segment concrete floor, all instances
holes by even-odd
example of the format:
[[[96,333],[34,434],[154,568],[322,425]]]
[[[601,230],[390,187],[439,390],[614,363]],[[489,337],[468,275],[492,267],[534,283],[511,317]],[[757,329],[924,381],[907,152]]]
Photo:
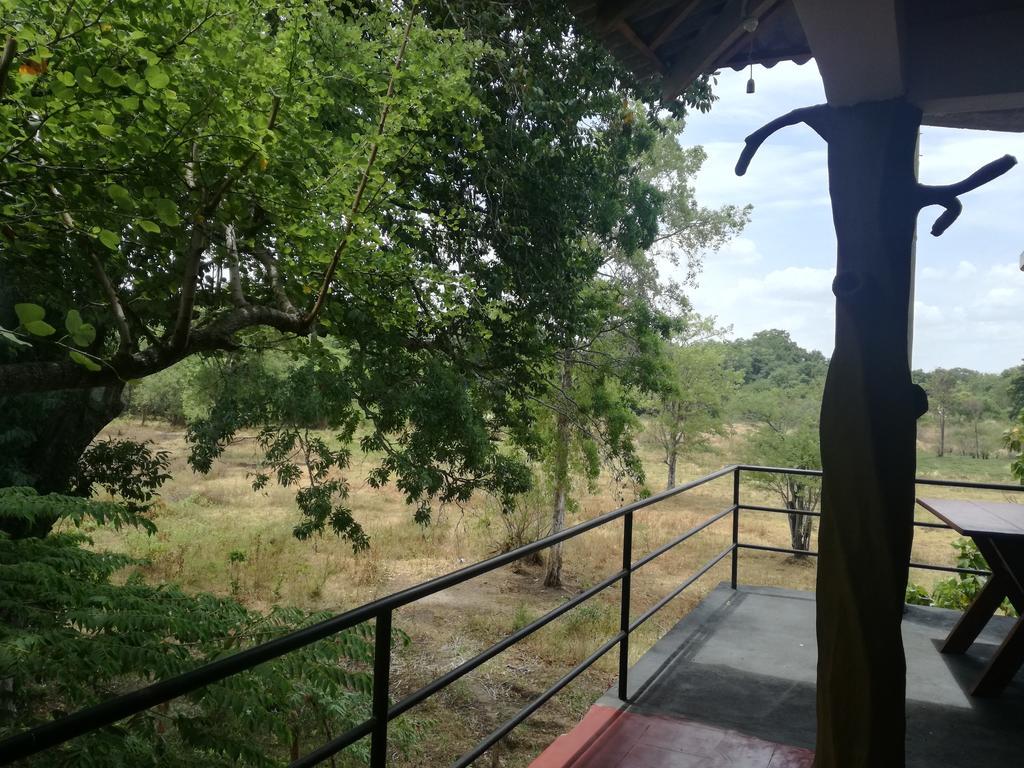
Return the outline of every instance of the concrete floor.
[[[816,658],[814,597],[807,593],[768,588],[743,587],[735,592],[723,583],[640,660],[630,673],[631,705],[626,712],[639,716],[673,718],[681,722],[701,724],[778,744],[814,748],[814,687]],[[966,693],[1013,620],[996,616],[966,656],[944,656],[937,649],[959,615],[952,611],[910,606],[904,619],[904,640],[908,659],[907,768],[970,768],[1024,765],[1024,670],[1019,674],[1000,698],[975,700]],[[622,708],[611,691],[597,704],[605,708]]]

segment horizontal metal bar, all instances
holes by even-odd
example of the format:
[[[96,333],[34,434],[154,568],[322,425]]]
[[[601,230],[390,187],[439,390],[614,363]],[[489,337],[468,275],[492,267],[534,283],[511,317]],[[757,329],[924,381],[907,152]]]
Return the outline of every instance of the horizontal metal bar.
[[[663,598],[630,624],[629,631],[631,633],[644,623],[683,591],[704,575],[722,560],[733,552],[737,545],[730,544],[727,548],[710,560],[699,570],[668,595]]]
[[[919,521],[915,520],[913,524],[915,527],[924,528],[928,528],[952,530],[951,526],[945,523],[939,523]]]
[[[911,561],[908,567],[918,569],[984,576],[991,576],[990,571],[959,567],[919,563]],[[816,551],[801,550],[763,545],[740,543],[738,548],[781,553],[795,554],[816,557],[820,554]]]
[[[919,485],[924,485],[944,487],[963,488],[981,490],[1003,491],[1015,493],[1024,493],[1024,485],[1019,485],[968,481],[952,480],[946,480],[931,478],[916,478],[915,483]]]
[[[453,764],[451,768],[464,768],[470,765],[502,738],[510,732],[605,654],[617,645],[628,634],[620,631],[588,657],[517,713],[514,717],[510,719],[480,742],[476,747]]]
[[[773,474],[779,474],[822,477],[822,470],[818,469],[808,469],[788,468],[754,465],[740,464],[736,468],[743,471],[752,472],[757,472]]]
[[[939,479],[917,477],[914,482],[919,485],[924,485],[982,490],[1003,491],[1017,493],[1024,493],[1024,485],[1020,485]],[[821,469],[803,469],[775,467],[741,464],[735,468],[743,471],[764,473],[821,477],[823,473]]]
[[[735,511],[735,505],[730,507],[718,513],[699,524],[691,528],[681,535],[664,545],[654,550],[632,564],[631,570],[635,571],[681,543],[687,540]]]
[[[5,765],[116,722],[133,714],[179,697],[353,627],[377,616],[515,562],[520,559],[618,519],[628,513],[651,505],[732,473],[735,466],[727,466],[717,471],[609,512],[534,542],[374,601],[319,623],[233,655],[204,665],[184,674],[152,684],[74,713],[54,722],[41,725],[0,742],[0,765]]]
[[[759,505],[743,504],[739,507],[741,511],[751,511],[776,513],[793,514],[804,516],[820,517],[821,513],[816,511]]]
[[[977,569],[921,563],[910,561],[910,568],[945,572],[983,576],[987,577],[992,575],[990,571]]]
[[[317,765],[356,742],[370,734],[375,723],[374,719],[371,718],[302,757],[288,764],[287,768],[306,768]]]
[[[738,506],[740,511],[748,511],[803,515],[806,516],[821,517],[821,512],[799,509],[791,509],[787,508],[761,505],[742,504]],[[948,524],[919,521],[914,521],[913,526],[923,528],[931,528],[952,530]]]
[[[621,580],[628,571],[622,570],[561,605],[499,642],[408,696],[390,708],[388,715],[389,722],[478,667],[487,661],[598,593]]]
[[[737,546],[742,549],[748,549],[762,551],[803,555],[816,557],[820,554],[816,551],[808,550],[800,550],[792,548],[776,547],[775,546],[741,543]]]

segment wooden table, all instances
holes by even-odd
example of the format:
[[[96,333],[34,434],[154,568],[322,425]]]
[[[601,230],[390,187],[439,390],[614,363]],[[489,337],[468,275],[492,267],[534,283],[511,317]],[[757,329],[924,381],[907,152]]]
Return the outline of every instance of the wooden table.
[[[989,565],[992,575],[950,633],[941,649],[941,653],[964,654],[1006,598],[1021,615],[970,692],[975,696],[998,696],[1024,663],[1024,505],[1018,504],[946,499],[918,499],[919,504],[930,511],[960,533],[973,539]]]

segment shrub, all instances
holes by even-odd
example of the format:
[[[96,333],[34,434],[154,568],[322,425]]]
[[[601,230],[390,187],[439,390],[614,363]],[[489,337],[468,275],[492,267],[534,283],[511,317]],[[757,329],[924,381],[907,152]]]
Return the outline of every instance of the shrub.
[[[985,584],[985,578],[974,574],[966,574],[962,573],[934,584],[930,597],[924,588],[919,585],[908,584],[906,602],[910,604],[927,605],[957,610],[964,610],[969,606]],[[957,567],[988,571],[989,566],[973,541],[966,538],[959,538],[950,545],[957,550]],[[1006,615],[1015,616],[1016,613],[1008,599],[1004,601],[1000,609]]]
[[[113,577],[139,563],[128,556],[87,549],[88,539],[73,523],[110,521],[113,505],[72,497],[40,496],[28,488],[0,488],[0,520],[23,520],[38,514],[60,513],[59,530],[43,538],[12,538],[0,533],[0,681],[0,708],[5,712],[0,737],[5,737],[149,683],[163,679],[325,618],[327,614],[307,614],[297,609],[276,608],[264,614],[250,611],[237,601],[203,594],[190,596],[174,585],[146,585],[136,572],[120,583]],[[300,755],[361,722],[370,712],[374,627],[364,624],[78,739],[33,758],[34,766],[270,766]],[[367,744],[359,743],[337,762],[341,765],[365,763]],[[122,507],[114,518],[120,524],[143,524],[139,514]],[[397,746],[409,743],[409,727],[396,723],[392,730]]]

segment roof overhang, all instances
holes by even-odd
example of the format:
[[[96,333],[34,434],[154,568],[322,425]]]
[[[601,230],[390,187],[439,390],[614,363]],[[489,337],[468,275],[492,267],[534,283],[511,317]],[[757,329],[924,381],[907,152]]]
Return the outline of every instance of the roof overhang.
[[[581,22],[599,36],[608,48],[641,78],[659,78],[666,99],[675,97],[699,76],[725,68],[740,69],[752,63],[770,67],[780,61],[804,62],[816,58],[829,103],[837,106],[903,96],[922,108],[925,124],[1024,132],[1024,2],[1020,0],[729,0],[569,0]]]

